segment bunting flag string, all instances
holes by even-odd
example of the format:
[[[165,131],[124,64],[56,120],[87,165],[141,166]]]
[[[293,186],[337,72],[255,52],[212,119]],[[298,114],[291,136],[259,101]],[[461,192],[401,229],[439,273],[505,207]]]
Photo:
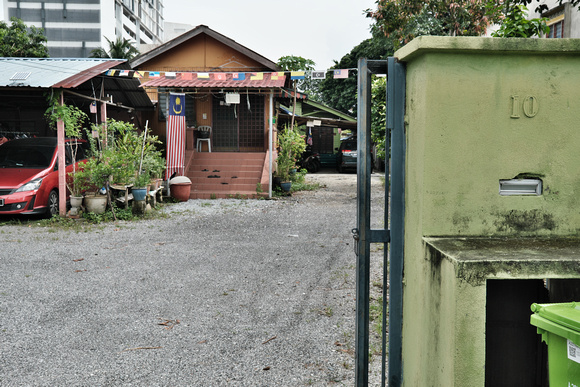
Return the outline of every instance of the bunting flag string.
[[[314,71],[311,73],[311,77],[313,80],[320,79],[325,79],[326,77],[326,72],[324,71]]]
[[[291,79],[294,80],[298,80],[305,79],[305,72],[303,71],[292,71],[291,74]]]
[[[248,76],[250,80],[264,80],[264,74],[270,74],[270,80],[278,80],[285,76],[289,75],[291,80],[303,80],[309,77],[314,80],[322,80],[327,78],[327,74],[330,73],[333,79],[348,79],[352,72],[358,70],[353,68],[337,69],[308,71],[290,71],[268,72],[228,72],[177,72],[143,71],[110,69],[105,71],[104,75],[115,77],[149,78],[159,78],[163,76],[166,78],[173,79],[179,77],[184,80],[202,79],[207,80],[212,79],[218,81],[226,81],[226,74],[231,74],[234,81],[244,81]]]
[[[245,73],[233,73],[232,77],[234,81],[235,80],[240,81],[245,80],[246,76]]]
[[[250,80],[263,80],[263,74],[265,73],[259,72],[255,73],[252,73]]]

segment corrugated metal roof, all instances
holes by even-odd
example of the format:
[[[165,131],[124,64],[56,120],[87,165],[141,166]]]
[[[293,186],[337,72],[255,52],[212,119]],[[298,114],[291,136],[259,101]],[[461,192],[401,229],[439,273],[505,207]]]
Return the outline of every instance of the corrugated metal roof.
[[[278,79],[272,79],[272,73],[245,73],[245,80],[233,80],[233,73],[221,73],[225,75],[225,80],[219,80],[214,78],[214,73],[210,73],[209,78],[198,78],[198,75],[194,73],[178,73],[175,78],[168,78],[164,76],[153,79],[142,84],[143,87],[168,87],[191,88],[279,88],[283,88],[286,76],[278,76]],[[261,74],[263,79],[252,79],[252,74]],[[190,75],[192,79],[187,79]]]
[[[276,97],[281,98],[294,98],[295,93],[296,94],[296,98],[302,100],[306,100],[308,97],[308,95],[299,91],[293,92],[295,91],[287,88],[283,88],[273,95]]]
[[[126,61],[121,60],[82,58],[0,58],[0,87],[31,87],[48,88],[52,87],[63,88],[74,88],[86,81],[101,74],[101,73]],[[18,76],[14,77],[16,73]]]

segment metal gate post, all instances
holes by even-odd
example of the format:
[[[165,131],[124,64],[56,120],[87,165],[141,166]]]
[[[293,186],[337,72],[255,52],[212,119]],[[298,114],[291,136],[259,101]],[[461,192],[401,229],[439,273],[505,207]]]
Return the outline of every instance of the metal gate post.
[[[357,227],[353,232],[358,243],[356,247],[357,257],[357,269],[356,274],[357,288],[356,321],[355,378],[356,386],[368,386],[369,326],[370,320],[370,243],[389,243],[388,218],[388,209],[385,209],[384,229],[372,230],[370,226],[371,210],[371,171],[372,167],[371,154],[371,74],[386,74],[386,68],[387,62],[383,60],[374,60],[360,59],[358,65],[358,106],[357,147],[358,151],[357,168]]]
[[[402,330],[403,308],[403,282],[404,232],[404,216],[405,210],[404,189],[406,140],[405,129],[405,107],[406,75],[405,66],[392,57],[388,57],[387,109],[387,127],[391,132],[391,230],[389,276],[389,374],[388,378],[390,387],[399,387],[402,383]]]
[[[357,253],[356,290],[356,318],[355,329],[356,333],[355,354],[355,376],[356,386],[361,387],[368,385],[368,361],[369,339],[370,259],[370,244],[368,236],[370,229],[370,139],[371,117],[371,80],[367,59],[360,59],[358,63],[358,98],[357,147],[358,151],[357,168],[357,232],[354,237],[358,239]]]

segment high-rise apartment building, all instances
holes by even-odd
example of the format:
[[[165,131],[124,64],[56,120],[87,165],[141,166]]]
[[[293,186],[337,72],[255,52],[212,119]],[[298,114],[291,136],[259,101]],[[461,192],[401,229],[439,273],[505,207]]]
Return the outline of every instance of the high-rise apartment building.
[[[22,19],[25,24],[43,28],[48,41],[49,53],[51,57],[88,57],[92,49],[101,47],[108,49],[107,38],[112,41],[119,37],[128,38],[138,49],[141,44],[153,44],[162,43],[164,34],[163,0],[1,0],[0,18],[8,23],[11,17]]]

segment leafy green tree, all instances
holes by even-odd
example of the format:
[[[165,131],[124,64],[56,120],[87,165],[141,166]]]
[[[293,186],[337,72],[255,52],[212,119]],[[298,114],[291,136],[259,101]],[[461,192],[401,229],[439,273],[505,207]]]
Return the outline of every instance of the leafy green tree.
[[[320,80],[312,80],[309,71],[315,70],[315,63],[313,60],[304,58],[299,56],[284,56],[280,58],[279,57],[277,65],[282,69],[286,71],[306,71],[305,78],[304,80],[298,80],[295,84],[297,90],[307,93],[310,99],[318,100],[319,90],[318,92]]]
[[[356,116],[357,112],[357,71],[349,71],[349,76],[345,79],[334,79],[330,73],[320,84],[321,102],[327,105],[352,116]],[[355,47],[338,62],[336,62],[332,69],[357,69],[359,58],[378,59],[384,59],[393,54],[394,50],[392,39],[386,37],[380,34],[375,34],[372,39],[367,39]]]
[[[371,89],[372,102],[371,109],[371,137],[373,142],[376,146],[376,156],[384,161],[385,157],[386,122],[386,77],[378,77],[373,79]]]
[[[313,60],[304,58],[299,56],[295,56],[289,55],[291,56],[284,56],[279,58],[277,65],[281,68],[286,71],[314,70],[315,63]]]
[[[284,56],[279,59],[277,65],[282,69],[286,71],[309,71],[314,70],[315,62],[309,59],[297,56]],[[293,84],[294,92],[299,90],[307,93],[313,96],[318,94],[317,88],[318,86],[307,72],[304,80],[294,80]],[[293,100],[293,113],[291,127],[291,131],[294,127],[294,116],[296,105],[296,94]]]
[[[118,37],[114,42],[105,37],[108,43],[109,47],[108,51],[101,47],[97,49],[92,50],[89,57],[96,58],[106,58],[123,59],[130,60],[139,54],[139,50],[128,40],[124,38]]]
[[[492,34],[493,37],[502,37],[529,38],[535,36],[540,36],[549,33],[550,29],[546,23],[548,18],[541,18],[527,19],[527,8],[523,5],[516,5],[508,11],[499,29]]]
[[[5,57],[32,57],[45,58],[49,57],[48,50],[46,45],[47,39],[44,35],[44,31],[40,28],[36,28],[35,26],[27,27],[22,20],[12,17],[10,27],[5,21],[0,21],[0,56]]]
[[[511,6],[519,4],[526,6],[534,2],[531,0],[523,0],[501,1],[490,1],[490,3],[499,3],[501,6],[501,3],[505,3],[506,7],[506,11],[512,8]],[[535,9],[535,11],[539,13],[544,12],[548,10],[548,6],[545,4],[545,0],[535,0],[536,3],[538,3]],[[573,6],[577,6],[580,4],[580,0],[567,0]],[[561,5],[565,0],[559,0],[557,5]]]
[[[430,0],[426,1],[412,0],[377,0],[377,10],[366,9],[367,17],[374,19],[376,31],[394,39],[396,48],[407,43],[415,37],[423,35],[476,36],[483,34],[489,25],[498,21],[502,15],[502,7],[489,7],[490,0]]]

